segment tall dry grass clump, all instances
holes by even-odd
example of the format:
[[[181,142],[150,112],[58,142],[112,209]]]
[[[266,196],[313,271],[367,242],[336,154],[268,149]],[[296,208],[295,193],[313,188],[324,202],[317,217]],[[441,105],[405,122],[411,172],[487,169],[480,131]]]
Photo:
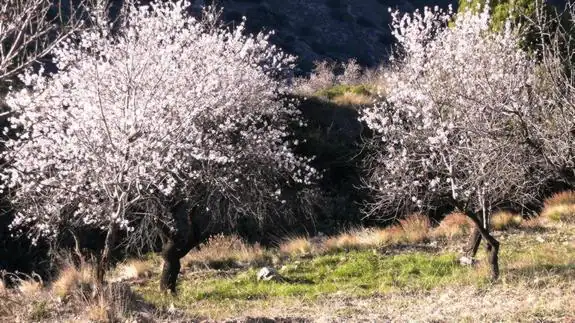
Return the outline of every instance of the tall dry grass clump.
[[[499,211],[492,215],[490,220],[491,228],[498,231],[508,230],[508,229],[521,227],[520,226],[523,220],[522,216],[517,214],[512,213],[507,211]]]
[[[303,256],[311,254],[313,250],[313,246],[311,242],[308,238],[304,237],[296,237],[292,238],[289,238],[282,242],[279,246],[280,253],[284,255],[293,256]]]
[[[68,263],[61,270],[56,280],[52,283],[51,290],[57,296],[61,298],[66,298],[72,296],[80,296],[85,297],[93,292],[96,284],[93,268],[85,262],[78,266]]]
[[[138,321],[136,320],[131,320],[131,312],[138,307],[135,296],[127,284],[115,283],[107,286],[99,293],[95,297],[86,300],[85,305],[84,318],[91,322],[123,322]]]
[[[575,223],[575,191],[567,191],[563,192],[557,193],[552,196],[544,201],[544,208],[541,214],[542,217],[554,222]]]
[[[150,261],[140,260],[136,259],[132,259],[125,262],[118,266],[117,271],[118,278],[124,280],[145,278],[150,277],[154,268],[154,264]]]
[[[428,216],[420,213],[414,213],[399,221],[400,225],[404,232],[405,242],[412,243],[418,243],[427,240],[429,236],[431,228],[431,223]]]
[[[460,238],[468,235],[472,232],[475,225],[471,219],[463,213],[459,212],[453,212],[448,215],[440,222],[439,226],[434,229],[432,233],[433,237],[452,239]]]
[[[268,261],[268,252],[258,244],[251,245],[246,243],[245,241],[236,235],[227,235],[219,234],[209,238],[205,243],[201,244],[198,248],[191,251],[181,260],[185,267],[198,266],[206,266],[212,268],[237,267],[242,267],[262,264]]]

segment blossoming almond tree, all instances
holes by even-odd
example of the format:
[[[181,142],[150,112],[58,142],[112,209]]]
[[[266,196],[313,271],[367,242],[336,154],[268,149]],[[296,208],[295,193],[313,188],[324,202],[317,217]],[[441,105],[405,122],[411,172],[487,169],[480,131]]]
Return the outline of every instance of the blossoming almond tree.
[[[59,42],[67,37],[80,26],[81,21],[74,19],[73,9],[69,8],[67,17],[61,16],[61,4],[48,0],[3,0],[0,4],[0,85],[5,85],[6,81],[14,77],[26,68],[51,51]],[[59,12],[54,15],[51,11]]]
[[[77,39],[66,41],[53,52],[60,71],[55,75],[27,72],[22,78],[30,89],[10,95],[9,103],[18,111],[11,119],[12,126],[21,130],[17,139],[7,141],[8,152],[3,156],[12,162],[1,174],[5,189],[10,190],[18,212],[13,227],[27,230],[32,237],[57,237],[64,228],[97,228],[106,232],[106,244],[100,259],[100,280],[117,236],[123,237],[119,242],[132,247],[157,241],[156,237],[167,232],[169,240],[163,254],[165,260],[162,287],[175,291],[180,258],[188,252],[194,240],[190,211],[219,220],[241,216],[264,218],[281,211],[282,193],[280,187],[287,182],[309,184],[317,172],[307,164],[309,160],[295,155],[291,148],[298,143],[288,140],[290,123],[298,120],[298,112],[292,103],[282,99],[283,83],[274,77],[291,68],[293,59],[269,44],[267,34],[244,35],[244,24],[230,30],[215,26],[212,21],[194,19],[186,13],[189,3],[185,1],[169,2],[156,1],[146,6],[129,1],[125,6],[120,28],[112,36],[102,15],[95,15],[95,28],[83,30]]]
[[[492,209],[503,203],[522,203],[538,190],[538,174],[532,170],[532,151],[524,142],[523,132],[516,119],[517,112],[529,109],[532,102],[529,89],[534,77],[535,62],[520,48],[521,33],[508,26],[499,32],[490,32],[490,14],[487,8],[479,13],[463,12],[454,19],[451,12],[427,8],[422,12],[404,15],[393,12],[393,32],[399,44],[393,67],[386,76],[387,88],[380,101],[363,113],[363,119],[376,134],[372,143],[378,150],[370,160],[371,172],[366,179],[367,186],[374,192],[374,201],[367,208],[368,214],[394,214],[415,208],[429,209],[446,202],[461,209],[476,223],[478,231],[487,242],[490,250],[489,260],[494,280],[499,276],[498,259],[499,243],[488,232],[488,217]]]

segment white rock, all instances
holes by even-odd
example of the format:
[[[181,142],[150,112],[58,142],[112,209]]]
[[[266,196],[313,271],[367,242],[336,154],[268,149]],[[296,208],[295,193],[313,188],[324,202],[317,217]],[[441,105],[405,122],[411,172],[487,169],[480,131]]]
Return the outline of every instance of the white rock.
[[[276,281],[281,279],[281,277],[278,272],[274,268],[268,267],[263,267],[258,271],[257,276],[257,280],[260,281],[269,281],[273,280]]]

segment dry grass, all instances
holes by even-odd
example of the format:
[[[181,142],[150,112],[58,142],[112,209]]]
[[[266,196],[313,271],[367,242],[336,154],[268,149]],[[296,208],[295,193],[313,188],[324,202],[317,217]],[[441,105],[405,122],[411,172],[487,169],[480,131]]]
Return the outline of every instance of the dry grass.
[[[542,210],[541,216],[551,221],[556,222],[575,223],[575,204],[568,205],[564,204],[562,205],[555,205],[547,206]]]
[[[346,92],[342,95],[338,96],[333,99],[333,102],[340,105],[348,105],[353,106],[364,105],[368,105],[373,103],[373,98],[367,95],[350,92]]]
[[[557,193],[552,196],[544,201],[544,208],[541,214],[542,217],[554,222],[575,223],[575,191],[567,191],[563,192]]]
[[[28,277],[25,279],[20,280],[19,284],[18,285],[18,292],[25,297],[30,297],[32,298],[39,294],[42,290],[43,289],[43,285],[41,280],[34,277]]]
[[[117,275],[122,279],[134,279],[147,278],[151,276],[154,265],[151,261],[139,260],[129,260],[119,266]]]
[[[575,205],[575,191],[565,191],[563,192],[555,193],[555,194],[545,200],[544,203],[545,208],[562,205]]]
[[[91,322],[127,322],[132,310],[134,310],[134,295],[128,286],[123,284],[113,284],[106,287],[104,291],[100,293],[95,297],[87,301],[84,314],[85,318]]]
[[[378,248],[391,246],[403,243],[417,243],[428,240],[430,235],[430,222],[427,216],[418,214],[414,214],[400,221],[400,224],[387,227],[383,229],[357,229],[331,237],[324,241],[321,248],[325,252],[331,252],[355,250]]]
[[[312,244],[308,238],[304,237],[296,237],[287,239],[280,244],[279,249],[280,253],[284,255],[295,256],[303,256],[311,254],[313,250]]]
[[[76,293],[83,295],[93,290],[95,283],[94,271],[91,266],[84,264],[78,267],[71,264],[68,264],[61,270],[57,279],[52,283],[51,290],[57,296],[61,298],[65,298]]]
[[[220,234],[211,237],[198,248],[193,250],[182,259],[183,266],[188,267],[200,265],[214,268],[235,267],[237,266],[242,267],[262,264],[268,261],[269,255],[259,244],[252,245],[248,244],[236,235],[227,236]]]
[[[450,240],[467,236],[472,232],[475,225],[471,219],[463,213],[459,212],[453,212],[448,215],[440,222],[439,226],[432,231],[432,236],[437,237],[446,238]]]
[[[501,211],[496,213],[491,216],[491,227],[495,230],[501,231],[520,227],[523,220],[522,216],[517,214],[512,213],[507,211]]]
[[[541,229],[545,227],[546,220],[544,217],[538,216],[536,217],[529,218],[523,220],[520,225],[521,228],[526,229],[534,230]]]
[[[347,233],[343,233],[339,235],[331,237],[324,241],[322,248],[324,251],[329,252],[344,251],[355,250],[360,249],[366,246],[358,237],[356,232],[349,232]]]
[[[429,219],[425,214],[415,213],[399,221],[401,227],[404,231],[404,236],[405,242],[412,243],[418,243],[423,241],[428,240],[430,234],[431,224]]]

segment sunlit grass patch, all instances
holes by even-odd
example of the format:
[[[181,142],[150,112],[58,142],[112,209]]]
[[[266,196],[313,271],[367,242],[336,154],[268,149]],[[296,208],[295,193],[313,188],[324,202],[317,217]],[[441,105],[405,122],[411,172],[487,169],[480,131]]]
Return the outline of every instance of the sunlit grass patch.
[[[557,205],[549,206],[545,207],[541,214],[541,216],[550,220],[551,221],[556,222],[575,223],[575,204],[570,205],[565,204],[561,205]]]
[[[186,309],[197,302],[217,303],[234,301],[240,303],[246,301],[257,302],[261,305],[272,300],[302,298],[312,301],[318,297],[330,295],[369,296],[392,291],[425,290],[460,282],[462,277],[472,269],[458,266],[455,254],[434,255],[423,253],[412,253],[390,256],[384,255],[368,250],[318,256],[312,259],[299,259],[286,263],[279,271],[284,280],[276,282],[261,282],[256,279],[257,269],[248,269],[226,276],[215,273],[209,273],[199,278],[182,279],[179,289],[179,296],[175,298],[161,294],[154,285],[158,281],[152,281],[144,286],[136,287],[146,300],[160,306],[167,306],[173,303],[177,308]]]
[[[365,85],[351,85],[339,84],[341,85],[336,85],[332,87],[325,89],[316,92],[316,96],[324,97],[330,100],[334,100],[342,97],[348,94],[368,98],[373,95],[375,90],[371,86]]]
[[[133,259],[125,262],[119,265],[116,269],[116,273],[119,278],[124,279],[136,279],[150,277],[155,266],[152,261],[146,260]]]

